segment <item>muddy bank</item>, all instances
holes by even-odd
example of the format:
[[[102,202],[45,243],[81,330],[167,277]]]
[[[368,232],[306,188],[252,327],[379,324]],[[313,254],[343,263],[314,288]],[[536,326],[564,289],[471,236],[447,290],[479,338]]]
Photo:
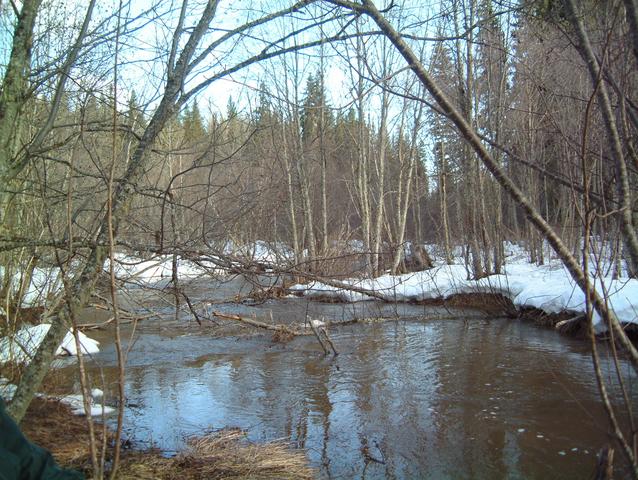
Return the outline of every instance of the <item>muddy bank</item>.
[[[549,313],[538,308],[517,306],[507,297],[499,293],[461,293],[452,295],[446,298],[441,297],[417,301],[404,301],[405,304],[440,308],[450,313],[450,317],[468,316],[468,312],[478,312],[486,317],[503,317],[522,320],[531,322],[538,326],[553,329],[562,334],[584,340],[588,338],[586,316],[580,312],[566,310],[556,313]],[[638,324],[632,323],[622,323],[628,336],[634,343],[638,343]],[[313,301],[327,301],[328,303],[345,304],[350,303],[333,296]],[[607,330],[596,334],[598,340],[609,340]],[[430,316],[429,319],[445,319],[445,314],[438,312]],[[345,323],[353,323],[350,321],[344,322],[334,322],[334,324]]]
[[[35,397],[31,403],[25,416],[20,426],[26,437],[36,444],[50,451],[61,466],[86,472],[90,466],[90,455],[89,450],[90,438],[86,419],[73,414],[70,407],[56,400]],[[102,428],[98,428],[98,442],[102,443]],[[110,441],[111,435],[107,432],[107,437]]]

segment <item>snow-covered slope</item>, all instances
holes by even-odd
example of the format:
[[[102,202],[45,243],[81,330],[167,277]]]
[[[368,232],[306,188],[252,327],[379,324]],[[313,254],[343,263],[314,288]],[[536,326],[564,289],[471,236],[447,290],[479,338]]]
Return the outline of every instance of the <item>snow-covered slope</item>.
[[[425,271],[396,276],[386,275],[374,279],[350,280],[343,282],[361,289],[372,290],[389,300],[408,301],[416,301],[435,298],[447,298],[454,294],[467,293],[499,293],[511,299],[515,306],[534,307],[549,313],[565,311],[585,312],[585,296],[562,265],[556,262],[541,266],[520,262],[516,262],[506,266],[503,274],[489,276],[480,280],[467,280],[467,271],[463,265],[444,265]],[[621,322],[630,323],[638,323],[638,280],[625,278],[615,280],[610,277],[591,279],[601,296],[606,291],[612,308]],[[334,296],[345,301],[372,300],[370,296],[317,282],[306,285],[295,285],[291,290],[306,296]],[[595,324],[600,323],[600,318],[596,315],[594,319]]]

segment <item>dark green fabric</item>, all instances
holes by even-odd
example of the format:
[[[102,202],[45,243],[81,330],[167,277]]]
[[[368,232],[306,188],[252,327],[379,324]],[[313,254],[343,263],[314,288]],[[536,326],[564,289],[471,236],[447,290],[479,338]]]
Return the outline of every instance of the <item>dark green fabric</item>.
[[[0,480],[84,480],[84,475],[76,471],[64,470],[57,466],[51,454],[46,450],[31,443],[26,439],[13,419],[6,413],[4,401],[0,396]]]

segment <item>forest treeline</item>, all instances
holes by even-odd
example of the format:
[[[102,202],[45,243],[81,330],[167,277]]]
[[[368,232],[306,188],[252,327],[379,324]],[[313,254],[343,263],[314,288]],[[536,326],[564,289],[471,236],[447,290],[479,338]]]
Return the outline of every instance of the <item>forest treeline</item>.
[[[425,7],[422,2],[388,3],[381,12],[368,0],[353,2],[338,0],[265,3],[262,7],[224,6],[222,2],[120,2],[111,10],[93,0],[84,5],[26,0],[0,4],[3,37],[12,39],[2,52],[0,107],[0,259],[5,330],[14,329],[13,316],[37,268],[59,267],[63,294],[49,303],[44,315],[54,323],[18,391],[12,413],[19,419],[50,363],[55,347],[93,293],[108,258],[119,252],[143,256],[165,254],[192,258],[207,254],[223,259],[229,245],[250,245],[259,240],[285,246],[292,254],[285,259],[296,274],[373,275],[404,270],[406,245],[434,244],[449,263],[456,248],[465,257],[470,276],[476,279],[503,269],[505,241],[525,242],[532,262],[544,262],[546,238],[580,283],[587,284],[578,265],[584,238],[596,238],[594,254],[611,260],[607,273],[636,275],[638,264],[636,227],[638,16],[635,1],[541,1],[441,0]],[[225,87],[219,80],[231,78],[247,84],[240,98],[216,106],[204,92]],[[337,70],[343,73],[341,86],[330,80]]]
[[[365,269],[372,275],[387,269],[400,271],[405,242],[438,244],[449,261],[454,246],[461,245],[476,278],[502,270],[504,240],[525,241],[533,261],[543,262],[542,238],[528,226],[520,209],[502,191],[442,112],[430,108],[431,101],[409,72],[404,72],[385,38],[359,36],[342,44],[325,46],[301,66],[298,51],[264,66],[260,86],[247,92],[241,109],[232,100],[222,109],[200,108],[196,99],[187,103],[159,132],[118,233],[121,243],[136,251],[223,252],[226,244],[245,245],[259,240],[285,244],[294,252],[296,263],[323,269],[315,260],[338,256],[354,251],[371,253]],[[618,261],[623,257],[618,226],[613,214],[618,208],[616,179],[601,117],[592,107],[592,88],[585,63],[580,57],[559,10],[552,2],[504,6],[490,1],[442,2],[435,21],[438,41],[419,42],[423,62],[483,138],[496,159],[577,253],[581,243],[583,184],[597,214],[594,231]],[[19,271],[38,262],[55,263],[50,247],[68,242],[69,228],[77,238],[76,253],[91,240],[106,204],[109,167],[114,158],[114,182],[125,175],[132,150],[146,127],[154,104],[139,104],[135,90],[113,115],[112,79],[100,88],[68,88],[59,98],[43,89],[30,93],[21,106],[20,117],[4,138],[5,154],[18,155],[26,148],[30,157],[4,193],[7,204],[3,218],[3,245],[20,247],[2,255],[6,272]],[[618,2],[594,2],[587,22],[597,54],[603,59],[626,149],[632,153],[636,123],[635,60],[630,35]],[[333,63],[337,53],[342,54],[340,68],[353,70],[339,91],[326,91],[326,63]],[[53,121],[37,152],[29,145],[42,123]],[[4,275],[3,299],[10,290],[11,275]],[[346,96],[342,105],[332,105],[329,98]],[[53,120],[49,115],[56,100],[60,102]],[[635,151],[630,169],[633,178],[636,166]],[[399,19],[404,14],[396,7],[391,13]]]

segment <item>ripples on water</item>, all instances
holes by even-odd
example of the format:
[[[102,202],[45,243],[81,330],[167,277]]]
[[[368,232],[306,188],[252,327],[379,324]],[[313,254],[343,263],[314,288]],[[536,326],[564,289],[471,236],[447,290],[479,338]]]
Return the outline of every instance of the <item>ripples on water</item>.
[[[272,344],[268,338],[232,339],[211,339],[203,335],[180,335],[172,337],[148,332],[140,336],[128,362],[126,392],[129,404],[125,421],[127,435],[142,445],[151,443],[169,452],[182,448],[184,436],[223,426],[238,426],[247,430],[251,440],[287,439],[307,451],[321,478],[586,478],[592,473],[596,451],[605,444],[606,428],[585,344],[524,323],[497,319],[489,321],[443,320],[426,322],[403,321],[335,328],[330,333],[340,355],[336,358],[324,357],[312,338],[298,338],[285,345]],[[97,359],[108,376],[114,375],[112,348],[107,348]],[[636,380],[633,376],[630,394],[636,399]]]

